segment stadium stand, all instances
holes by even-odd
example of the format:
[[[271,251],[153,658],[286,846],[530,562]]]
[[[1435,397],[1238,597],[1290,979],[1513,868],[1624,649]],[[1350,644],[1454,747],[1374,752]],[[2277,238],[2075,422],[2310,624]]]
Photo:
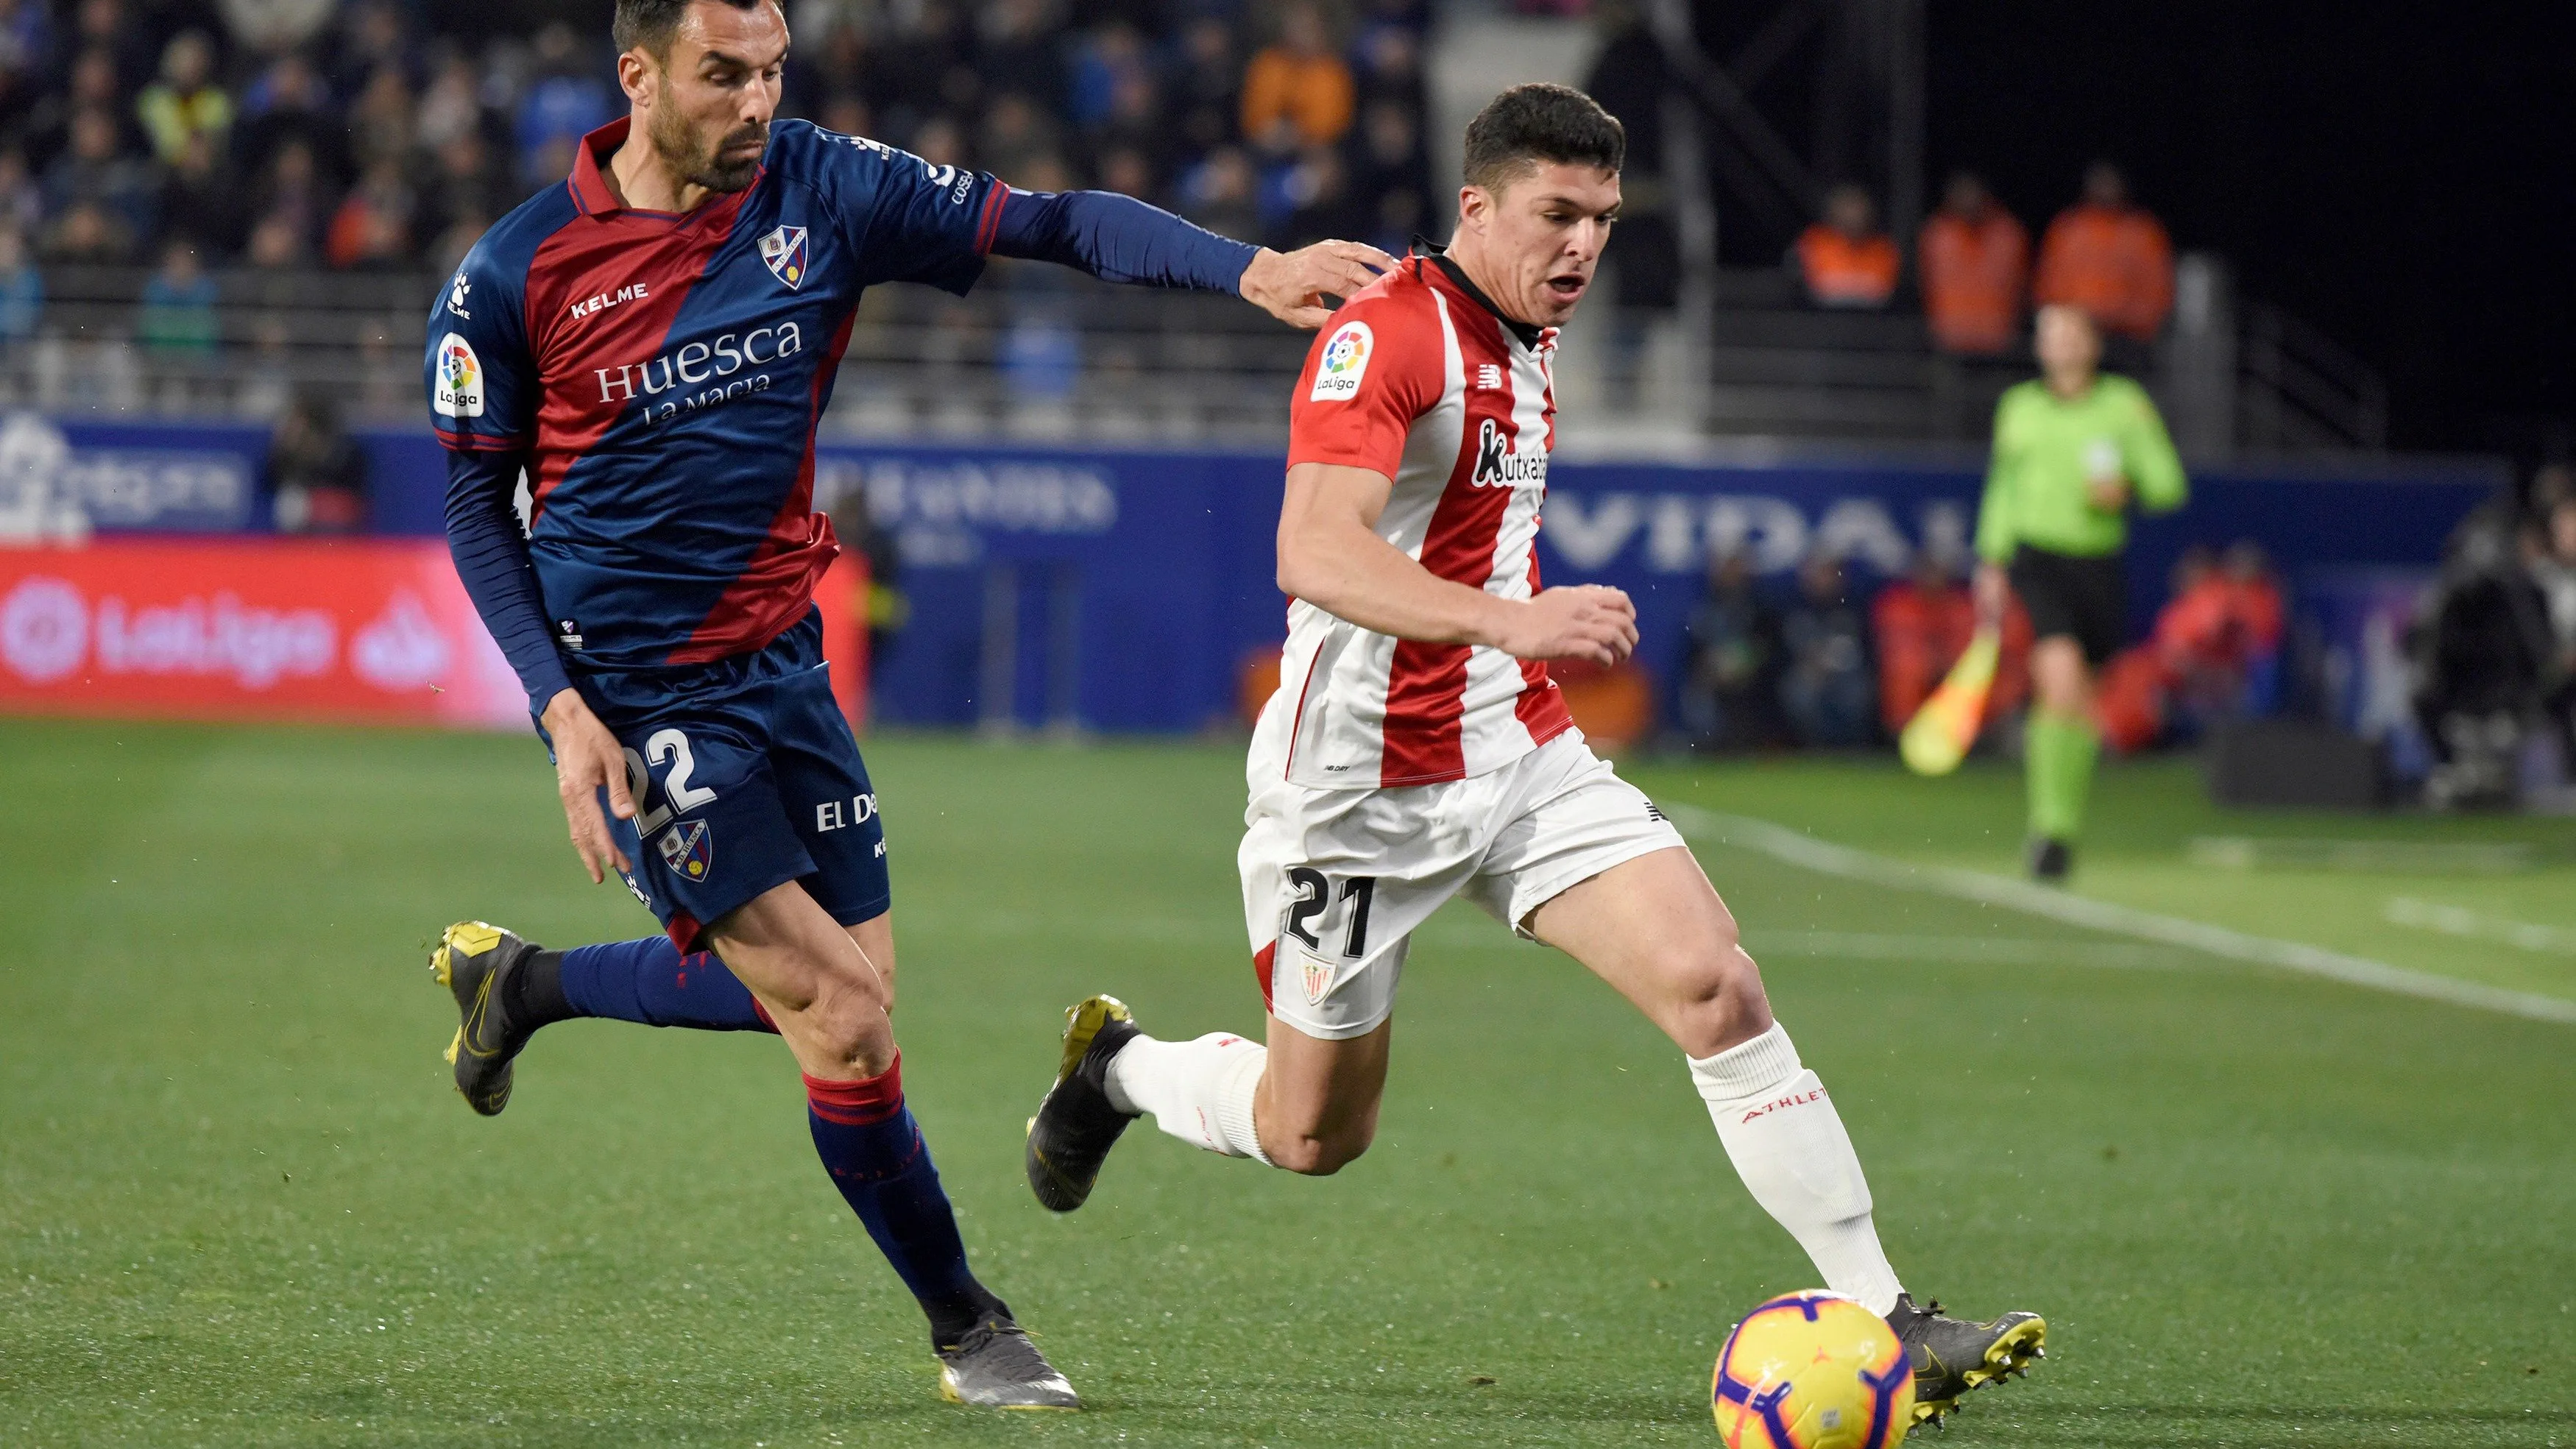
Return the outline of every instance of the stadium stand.
[[[54,411],[278,417],[299,387],[329,386],[352,423],[403,421],[413,412],[423,299],[491,220],[564,172],[574,138],[618,110],[604,38],[554,22],[524,34],[465,34],[454,14],[390,0],[226,0],[226,4],[12,0],[0,5],[0,402]],[[1148,197],[1223,231],[1281,246],[1338,234],[1399,250],[1439,214],[1427,74],[1463,27],[1418,0],[1252,6],[1239,12],[1129,5],[800,0],[787,110],[1037,188],[1095,184]],[[1994,395],[2020,373],[2020,304],[2010,265],[1971,285],[1950,207],[1921,231],[1922,273],[1899,282],[1892,240],[1857,222],[1867,309],[1809,306],[1798,271],[1695,265],[1668,160],[1666,99],[1691,95],[1692,62],[1624,5],[1599,5],[1588,81],[1632,124],[1633,220],[1614,256],[1600,344],[1571,344],[1560,369],[1592,415],[1647,414],[1667,434],[1895,441],[1980,439]],[[1282,426],[1275,398],[1301,357],[1300,341],[1217,301],[1138,297],[1005,265],[967,302],[889,292],[873,299],[851,348],[834,427],[850,433],[1269,441]],[[2167,331],[2159,390],[2211,400],[2174,408],[2177,430],[2221,448],[2377,448],[2387,401],[2371,371],[2291,317],[2249,306],[2240,331],[2220,265],[2186,255],[2178,271],[2152,218],[2094,197],[2058,219],[2042,252],[2040,288],[2113,285],[2152,251],[2133,326]],[[1683,307],[1693,272],[1706,277],[1702,311]],[[1992,207],[1978,224],[1998,234],[2020,223]],[[1872,209],[1868,192],[1844,187],[1842,206]],[[1915,243],[1898,204],[1894,242]]]

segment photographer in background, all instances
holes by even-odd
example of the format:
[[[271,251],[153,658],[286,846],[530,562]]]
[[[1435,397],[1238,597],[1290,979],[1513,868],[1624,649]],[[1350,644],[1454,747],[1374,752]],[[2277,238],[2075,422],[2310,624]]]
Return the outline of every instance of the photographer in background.
[[[343,430],[336,404],[324,392],[301,391],[282,415],[273,432],[265,479],[273,500],[273,515],[278,532],[293,534],[350,534],[365,530],[368,514],[366,491],[368,464],[365,454]]]

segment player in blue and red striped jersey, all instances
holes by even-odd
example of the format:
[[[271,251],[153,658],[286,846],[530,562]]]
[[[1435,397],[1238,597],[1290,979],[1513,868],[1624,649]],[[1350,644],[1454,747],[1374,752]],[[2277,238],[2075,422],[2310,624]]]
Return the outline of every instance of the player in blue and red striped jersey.
[[[777,0],[617,0],[615,34],[630,116],[584,138],[570,178],[526,202],[483,236],[432,307],[426,377],[436,429],[450,451],[448,533],[459,574],[522,681],[553,757],[572,839],[595,883],[612,867],[665,925],[666,935],[555,953],[480,921],[449,926],[431,959],[463,1017],[451,1054],[459,1090],[487,1116],[507,1105],[515,1056],[543,1024],[578,1016],[781,1034],[805,1075],[813,1140],[836,1185],[928,1314],[947,1398],[998,1407],[1077,1407],[1076,1395],[969,1269],[954,1218],[904,1097],[890,1019],[895,970],[884,840],[873,791],[821,660],[813,588],[837,547],[811,503],[814,437],[864,287],[905,280],[965,293],[990,254],[1054,260],[1115,281],[1238,292],[1289,323],[1310,327],[1392,261],[1371,248],[1334,241],[1285,256],[1215,236],[1134,200],[1098,193],[1040,194],[774,115],[789,35]],[[531,497],[524,533],[512,501],[523,471]]]

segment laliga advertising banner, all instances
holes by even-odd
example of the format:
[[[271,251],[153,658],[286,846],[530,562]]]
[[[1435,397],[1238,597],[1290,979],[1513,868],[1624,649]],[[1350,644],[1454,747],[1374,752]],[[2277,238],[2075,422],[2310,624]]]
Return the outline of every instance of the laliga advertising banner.
[[[477,617],[440,543],[426,539],[335,541],[241,538],[198,540],[120,540],[68,547],[0,548],[0,713],[205,719],[319,720],[440,726],[519,727],[527,724],[526,697]]]

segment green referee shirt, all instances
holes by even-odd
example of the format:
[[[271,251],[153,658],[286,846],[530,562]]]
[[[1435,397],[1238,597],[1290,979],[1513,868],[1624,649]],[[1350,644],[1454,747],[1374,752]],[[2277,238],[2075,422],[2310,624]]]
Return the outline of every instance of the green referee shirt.
[[[2139,507],[2156,514],[2179,508],[2186,500],[2186,480],[2178,457],[2150,397],[2134,381],[2115,375],[2101,375],[2085,396],[2070,400],[2059,397],[2037,378],[2007,389],[1997,410],[1990,468],[1980,509],[1975,544],[1981,558],[2007,564],[2021,543],[2062,554],[2100,558],[2125,546],[2128,525],[2122,511],[2097,509],[2086,494],[2091,481],[2125,478]]]

